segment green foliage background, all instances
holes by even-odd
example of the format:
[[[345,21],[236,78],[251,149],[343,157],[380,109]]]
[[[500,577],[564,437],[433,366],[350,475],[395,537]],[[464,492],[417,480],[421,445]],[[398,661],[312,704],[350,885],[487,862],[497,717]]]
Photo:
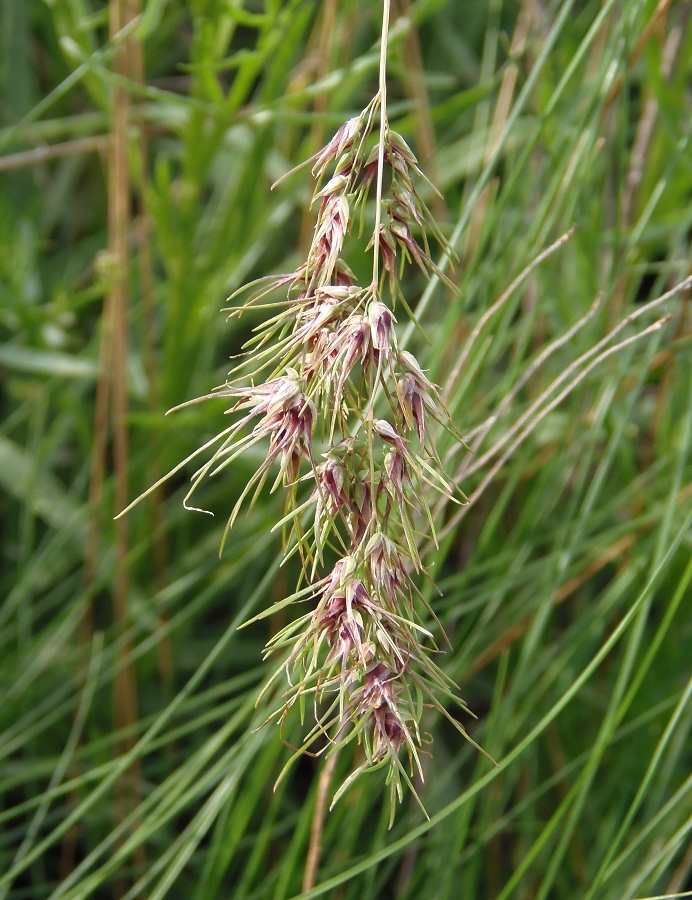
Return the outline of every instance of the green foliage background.
[[[112,518],[117,509],[112,427],[96,421],[98,383],[108,384],[109,336],[101,310],[120,272],[108,252],[107,142],[117,86],[133,98],[128,147],[133,210],[130,229],[127,492],[132,498],[223,427],[222,407],[212,402],[163,418],[164,411],[219,384],[257,316],[226,322],[219,311],[229,293],[251,278],[296,267],[305,248],[309,175],[305,169],[271,192],[270,184],[316,149],[376,91],[380,4],[363,0],[143,0],[130,32],[143,48],[146,80],[115,76],[108,4],[94,0],[2,0],[0,28],[0,530],[0,897],[337,897],[640,898],[692,890],[691,587],[692,367],[688,293],[624,326],[621,341],[668,313],[666,324],[600,361],[576,384],[588,360],[568,369],[619,323],[689,275],[692,226],[692,33],[689,3],[636,0],[533,1],[417,0],[397,3],[390,53],[391,116],[446,197],[440,215],[460,257],[455,295],[410,273],[407,292],[431,341],[427,346],[399,310],[400,336],[445,389],[458,429],[469,434],[497,410],[524,372],[603,295],[598,310],[536,369],[501,412],[482,449],[494,445],[564,371],[573,390],[544,415],[529,412],[527,435],[460,523],[442,508],[445,537],[430,566],[443,595],[433,602],[455,649],[439,659],[479,718],[463,724],[500,765],[496,769],[432,714],[427,726],[434,739],[421,793],[431,820],[407,797],[390,832],[385,788],[377,774],[361,779],[326,817],[317,884],[301,895],[321,761],[305,758],[272,790],[289,752],[254,701],[275,660],[262,664],[261,649],[277,622],[237,632],[239,623],[292,590],[295,572],[278,567],[280,498],[266,495],[235,527],[220,561],[222,524],[258,459],[244,459],[199,494],[215,519],[182,510],[182,474],[130,514],[124,560]],[[529,263],[573,224],[575,235],[534,270],[491,319],[480,318]],[[103,438],[107,464],[101,492],[94,489],[94,452]],[[492,458],[460,481],[471,495],[494,464]],[[468,458],[442,435],[451,474]],[[127,608],[114,607],[117,577],[127,571]],[[289,722],[284,737],[299,742],[300,723]],[[342,780],[354,760],[343,755],[336,770]]]

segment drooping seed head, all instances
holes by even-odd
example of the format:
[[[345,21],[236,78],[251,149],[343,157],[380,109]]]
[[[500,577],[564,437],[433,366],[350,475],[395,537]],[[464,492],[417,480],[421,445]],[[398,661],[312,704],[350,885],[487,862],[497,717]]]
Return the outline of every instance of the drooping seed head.
[[[347,198],[340,194],[330,194],[322,199],[316,230],[308,257],[307,266],[311,281],[319,286],[333,282],[349,222],[349,206]]]
[[[326,167],[334,160],[353,145],[356,139],[361,133],[363,126],[362,115],[350,119],[339,127],[331,139],[316,156],[312,171],[314,176],[318,178],[322,176]]]
[[[416,428],[421,446],[424,442],[425,432],[425,408],[424,399],[419,383],[412,374],[408,373],[397,384],[397,393],[404,420],[409,428]]]
[[[392,313],[386,305],[379,301],[374,301],[369,304],[366,316],[370,329],[372,346],[379,354],[383,353],[387,358],[390,354],[390,348],[395,338],[393,327],[395,319]]]

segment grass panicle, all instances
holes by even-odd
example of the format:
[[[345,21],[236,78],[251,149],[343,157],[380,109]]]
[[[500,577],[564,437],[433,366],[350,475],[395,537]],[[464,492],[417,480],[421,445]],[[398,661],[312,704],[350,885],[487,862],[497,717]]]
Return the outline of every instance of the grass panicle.
[[[333,753],[356,738],[366,758],[335,794],[338,799],[356,775],[387,765],[392,798],[403,799],[403,783],[411,787],[414,774],[423,781],[421,719],[428,706],[444,711],[436,686],[451,698],[455,687],[429,657],[439,649],[423,618],[433,612],[412,578],[424,570],[419,548],[429,535],[436,544],[434,521],[428,499],[431,490],[446,501],[465,502],[464,496],[443,472],[430,421],[458,434],[440,393],[411,352],[398,348],[394,311],[397,302],[409,309],[400,280],[405,263],[415,263],[428,280],[433,274],[452,290],[454,285],[432,258],[429,235],[448,256],[455,256],[415,186],[414,177],[431,186],[406,141],[390,127],[386,106],[386,67],[383,62],[378,93],[359,114],[341,125],[326,145],[308,160],[316,184],[311,203],[317,216],[307,258],[292,273],[266,277],[252,283],[247,304],[230,310],[233,316],[252,306],[280,310],[255,328],[236,367],[210,397],[233,400],[229,414],[243,414],[214,440],[219,446],[193,477],[185,506],[204,478],[216,476],[259,443],[267,455],[243,488],[228,520],[224,542],[246,500],[251,510],[268,480],[271,492],[282,486],[286,495],[283,525],[286,558],[298,554],[308,588],[292,596],[296,602],[313,601],[315,610],[288,625],[270,641],[265,656],[281,649],[289,654],[281,668],[289,687],[283,691],[275,675],[268,684],[282,693],[282,706],[274,715],[283,726],[292,707],[311,708],[315,724],[304,739],[304,751]],[[346,245],[356,220],[363,229],[373,185],[377,186],[374,231],[364,251],[373,255],[373,282],[365,287],[356,283]],[[385,3],[382,52],[385,61],[389,10]],[[399,759],[403,750],[411,767],[407,776]],[[285,610],[292,598],[274,605]]]

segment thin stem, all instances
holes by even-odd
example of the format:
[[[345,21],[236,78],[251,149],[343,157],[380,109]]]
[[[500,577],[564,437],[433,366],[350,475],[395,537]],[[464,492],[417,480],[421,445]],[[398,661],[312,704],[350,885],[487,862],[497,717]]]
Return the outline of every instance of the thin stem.
[[[378,166],[377,171],[375,221],[373,244],[373,274],[372,289],[376,292],[379,281],[379,269],[380,247],[379,242],[381,226],[381,213],[383,186],[385,136],[387,125],[387,103],[386,66],[390,8],[390,0],[383,0],[383,12],[379,75],[379,87],[378,94],[380,105],[380,131],[378,141]]]
[[[310,890],[315,886],[316,878],[322,853],[322,837],[327,806],[327,799],[333,778],[334,771],[339,754],[337,749],[327,760],[319,779],[317,794],[313,816],[310,840],[305,869],[302,888],[303,892]]]
[[[465,439],[475,455],[477,453],[489,431],[505,412],[511,409],[514,401],[522,389],[531,379],[547,359],[559,349],[570,342],[576,333],[587,324],[600,307],[603,295],[599,295],[586,313],[566,332],[547,346],[543,350],[525,370],[494,412],[481,424],[465,435]],[[468,473],[468,469],[475,464],[476,457],[468,456],[461,464],[454,476],[454,480],[459,483]],[[453,447],[445,458],[445,466],[459,448]]]
[[[643,306],[623,319],[603,338],[595,345],[571,363],[531,405],[492,447],[468,464],[464,461],[462,470],[454,477],[468,477],[486,466],[526,423],[531,421],[533,417],[541,408],[548,398],[561,385],[568,382],[574,372],[594,357],[599,361],[607,354],[599,355],[602,349],[615,339],[628,325],[635,321],[643,314],[657,308],[676,294],[688,289],[692,283],[692,276],[659,297]]]
[[[669,320],[671,316],[666,316],[634,335],[603,351],[577,374],[560,393],[536,413],[529,423],[491,468],[480,484],[469,497],[469,502],[454,514],[450,520],[442,529],[439,535],[439,541],[443,540],[459,523],[476,503],[490,483],[517,449],[554,408],[558,406],[587,376],[594,369],[612,355],[621,351],[637,341],[658,330]],[[537,408],[554,389],[560,378],[549,387],[541,396],[532,409]],[[508,434],[518,431],[519,421],[502,440],[503,445]],[[498,450],[497,446],[492,448],[493,454]],[[527,421],[524,416],[521,421]]]
[[[448,380],[448,384],[443,393],[443,399],[447,401],[470,356],[471,351],[484,327],[490,320],[504,305],[532,272],[549,256],[567,242],[575,231],[574,225],[557,240],[530,262],[510,285],[507,289],[486,311],[480,318],[467,341],[451,375]]]

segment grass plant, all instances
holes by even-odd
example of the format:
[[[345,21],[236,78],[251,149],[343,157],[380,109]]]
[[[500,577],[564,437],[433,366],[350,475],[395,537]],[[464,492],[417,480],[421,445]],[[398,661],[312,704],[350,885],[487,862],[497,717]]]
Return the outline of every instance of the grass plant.
[[[677,898],[692,890],[691,620],[692,378],[689,314],[692,171],[690,161],[692,37],[689,4],[661,0],[536,2],[393,0],[383,41],[382,4],[326,1],[4,0],[0,9],[0,221],[1,519],[0,898],[338,897]],[[387,780],[408,785],[391,819]],[[192,475],[195,506],[214,518],[183,508]],[[199,478],[187,461],[206,445]],[[141,494],[145,497],[126,517],[113,517]],[[229,296],[244,309],[220,314]]]

